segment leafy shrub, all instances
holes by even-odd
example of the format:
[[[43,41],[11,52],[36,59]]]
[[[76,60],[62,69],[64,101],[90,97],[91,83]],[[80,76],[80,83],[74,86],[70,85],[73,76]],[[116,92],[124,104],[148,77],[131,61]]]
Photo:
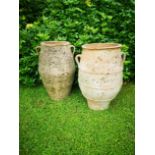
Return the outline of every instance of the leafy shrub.
[[[25,28],[25,27],[27,23],[31,23],[38,19],[38,16],[39,18],[42,14],[42,12],[47,6],[48,5],[47,0],[20,0],[19,2],[19,6],[20,22],[20,27]]]
[[[87,0],[83,1],[77,0],[51,0],[47,1],[48,7],[43,10],[43,15],[36,21],[32,23],[27,23],[26,27],[20,30],[20,82],[27,85],[34,85],[40,82],[38,71],[38,56],[34,49],[41,41],[52,40],[66,40],[72,43],[76,48],[76,54],[81,52],[81,45],[86,43],[99,42],[118,42],[123,44],[123,51],[127,54],[127,58],[125,62],[124,75],[124,80],[130,80],[134,79],[134,2],[130,0],[129,1],[117,0],[100,0],[95,1]]]

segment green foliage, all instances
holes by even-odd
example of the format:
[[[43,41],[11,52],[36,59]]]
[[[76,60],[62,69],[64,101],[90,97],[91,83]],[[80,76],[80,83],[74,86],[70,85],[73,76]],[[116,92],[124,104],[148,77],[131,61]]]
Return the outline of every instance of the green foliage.
[[[86,102],[78,88],[74,88],[70,96],[62,101],[52,101],[48,96],[44,88],[42,87],[36,87],[32,88],[28,87],[21,87],[20,90],[20,152],[21,155],[134,155],[134,102],[134,84],[128,84],[124,85],[121,91],[115,100],[112,101],[108,110],[102,111],[97,112],[89,109]]]
[[[107,0],[95,1],[87,0],[83,1],[77,0],[47,0],[46,3],[47,7],[44,8],[42,12],[42,16],[32,23],[27,23],[25,27],[20,29],[20,82],[27,85],[34,85],[40,82],[37,68],[38,56],[34,49],[41,41],[50,40],[66,40],[70,42],[76,46],[76,54],[81,52],[81,45],[86,43],[101,42],[117,42],[123,44],[123,51],[127,54],[127,58],[125,62],[124,75],[124,80],[130,80],[134,79],[134,2],[130,0],[129,1],[117,0]]]
[[[38,19],[38,16],[39,18],[42,14],[42,12],[47,6],[48,5],[47,0],[20,0],[19,2],[19,6],[20,22],[20,27],[24,28],[27,23],[31,23]]]

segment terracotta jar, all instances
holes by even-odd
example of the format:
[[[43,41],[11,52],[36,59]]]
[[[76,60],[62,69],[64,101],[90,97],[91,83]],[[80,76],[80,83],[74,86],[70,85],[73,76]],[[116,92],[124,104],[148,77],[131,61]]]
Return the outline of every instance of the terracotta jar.
[[[46,42],[42,42],[40,48],[41,48],[39,56],[39,72],[44,85],[51,99],[55,100],[59,100],[64,98],[69,95],[72,85],[74,79],[75,67],[73,55],[71,50],[72,46],[73,48],[75,47],[68,42],[66,41],[44,41]]]
[[[91,44],[86,44],[82,46],[82,54],[76,55],[75,59],[78,65],[79,69],[78,78],[79,86],[81,90],[83,95],[87,100],[89,108],[95,110],[100,110],[107,109],[111,100],[114,99],[120,90],[123,82],[123,62],[125,58],[125,55],[121,53],[120,44],[112,43],[93,43]]]

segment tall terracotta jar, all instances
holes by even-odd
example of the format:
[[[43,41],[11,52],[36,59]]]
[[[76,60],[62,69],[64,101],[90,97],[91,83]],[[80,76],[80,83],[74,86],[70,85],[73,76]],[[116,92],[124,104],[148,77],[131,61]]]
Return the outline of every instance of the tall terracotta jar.
[[[93,43],[91,44],[86,44],[82,46],[82,54],[77,55],[75,58],[79,68],[78,78],[79,86],[81,90],[83,95],[87,100],[89,108],[95,110],[103,110],[108,108],[109,106],[110,101],[114,99],[120,90],[123,82],[123,62],[125,58],[125,55],[121,53],[120,44],[110,43]]]
[[[41,48],[39,56],[39,72],[44,85],[51,99],[56,100],[60,100],[68,96],[71,90],[72,84],[74,79],[75,67],[73,55],[70,48],[75,47],[66,41],[44,41],[46,42],[42,42],[40,48]]]

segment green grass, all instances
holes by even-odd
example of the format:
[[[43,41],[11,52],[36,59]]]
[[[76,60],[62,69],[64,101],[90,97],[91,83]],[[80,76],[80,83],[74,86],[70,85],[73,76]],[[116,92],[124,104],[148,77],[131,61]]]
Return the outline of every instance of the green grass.
[[[80,92],[79,88],[74,88],[70,96],[65,99],[61,101],[52,101],[48,96],[45,89],[42,86],[33,88],[29,88],[21,86],[20,91],[20,155],[134,155],[134,84],[125,84],[122,89],[118,96],[112,101],[109,109],[104,111],[95,111],[88,109],[86,101]]]

